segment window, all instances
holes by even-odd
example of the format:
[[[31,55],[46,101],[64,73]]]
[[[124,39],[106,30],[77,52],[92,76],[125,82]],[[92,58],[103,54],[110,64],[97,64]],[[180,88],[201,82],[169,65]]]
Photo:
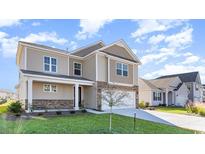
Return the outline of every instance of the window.
[[[199,89],[199,85],[197,83],[195,88],[197,92]]]
[[[82,70],[81,65],[80,63],[74,63],[74,75],[81,76],[81,68]]]
[[[122,75],[122,64],[121,63],[117,63],[117,75]]]
[[[128,65],[120,63],[117,63],[117,68],[116,70],[117,72],[116,71],[117,75],[126,76],[128,76]]]
[[[44,84],[44,92],[50,92],[50,85],[48,84]]]
[[[57,62],[56,58],[46,57],[48,56],[44,57],[44,71],[51,72],[57,72]]]
[[[53,84],[44,84],[44,87],[43,88],[44,92],[57,92],[57,86]]]
[[[156,101],[161,101],[161,93],[159,92],[153,92],[153,100]]]

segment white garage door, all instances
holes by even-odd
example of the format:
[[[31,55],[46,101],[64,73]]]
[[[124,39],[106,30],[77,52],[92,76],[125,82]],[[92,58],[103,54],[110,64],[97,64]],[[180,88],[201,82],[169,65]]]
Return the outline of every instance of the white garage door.
[[[128,94],[128,96],[123,99],[123,103],[117,106],[113,106],[113,109],[118,109],[131,108],[135,108],[135,93],[133,92],[127,92]],[[110,108],[108,104],[109,103],[106,103],[103,99],[102,101],[102,110],[109,110]],[[104,94],[103,91],[102,93]]]

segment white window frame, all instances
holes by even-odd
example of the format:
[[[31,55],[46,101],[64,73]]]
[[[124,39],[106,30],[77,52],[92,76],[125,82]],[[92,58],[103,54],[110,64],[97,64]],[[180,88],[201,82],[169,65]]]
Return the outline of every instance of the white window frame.
[[[44,56],[43,59],[43,68],[44,72],[58,73],[57,72],[58,72],[57,67],[58,69],[58,62],[56,57]],[[46,65],[49,65],[49,71],[45,70],[45,66],[46,64],[44,60],[45,60],[45,57],[48,57],[50,61],[50,63]],[[55,72],[53,71],[52,70],[52,59],[55,59],[56,61],[56,66],[55,64],[56,67],[56,71]]]
[[[82,63],[78,62],[73,62],[73,74],[74,76],[78,76],[82,77]],[[75,64],[80,64],[81,68],[80,66],[80,75],[75,74]]]
[[[116,63],[116,74],[117,76],[128,77],[129,75],[129,71],[128,73],[129,67],[128,69],[128,64],[123,63],[119,62]],[[123,67],[124,65],[127,66],[127,76],[124,76],[123,73]],[[121,64],[121,68],[122,74],[121,75],[117,74],[118,67],[117,66],[119,64]]]
[[[43,92],[52,93],[56,93],[57,91],[57,85],[55,84],[43,84]],[[49,91],[46,91],[45,88],[46,85],[50,86],[49,87]],[[52,86],[56,86],[56,91],[54,91],[52,90]]]
[[[162,101],[162,95],[161,92],[153,92],[156,95],[153,97],[153,101]],[[156,97],[156,100],[154,99]],[[161,95],[161,97],[160,96]],[[161,99],[160,99],[161,98]]]

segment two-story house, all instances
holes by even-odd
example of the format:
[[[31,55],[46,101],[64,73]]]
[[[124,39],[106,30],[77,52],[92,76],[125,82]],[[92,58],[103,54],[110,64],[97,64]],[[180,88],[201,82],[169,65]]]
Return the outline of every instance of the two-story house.
[[[23,42],[19,41],[16,58],[16,62],[19,68],[19,83],[17,87],[17,90],[19,98],[24,105],[26,111],[29,112],[33,111],[58,110],[68,110],[70,109],[79,110],[79,108],[89,108],[99,110],[105,110],[109,108],[101,99],[101,95],[103,91],[110,87],[117,91],[125,91],[129,93],[128,97],[124,99],[124,104],[116,108],[135,108],[138,101],[138,65],[141,63],[137,57],[123,40],[119,40],[109,45],[105,45],[105,43],[101,41],[85,47],[76,50],[71,52],[33,43]]]

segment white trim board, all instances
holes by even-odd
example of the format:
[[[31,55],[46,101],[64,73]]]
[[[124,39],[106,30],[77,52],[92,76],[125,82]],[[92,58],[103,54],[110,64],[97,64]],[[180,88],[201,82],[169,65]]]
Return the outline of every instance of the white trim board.
[[[92,86],[94,83],[93,81],[86,81],[71,79],[65,79],[54,77],[43,76],[39,75],[23,74],[26,78],[27,77],[32,78],[33,81],[37,81],[48,82],[58,83],[73,84],[88,85]]]

